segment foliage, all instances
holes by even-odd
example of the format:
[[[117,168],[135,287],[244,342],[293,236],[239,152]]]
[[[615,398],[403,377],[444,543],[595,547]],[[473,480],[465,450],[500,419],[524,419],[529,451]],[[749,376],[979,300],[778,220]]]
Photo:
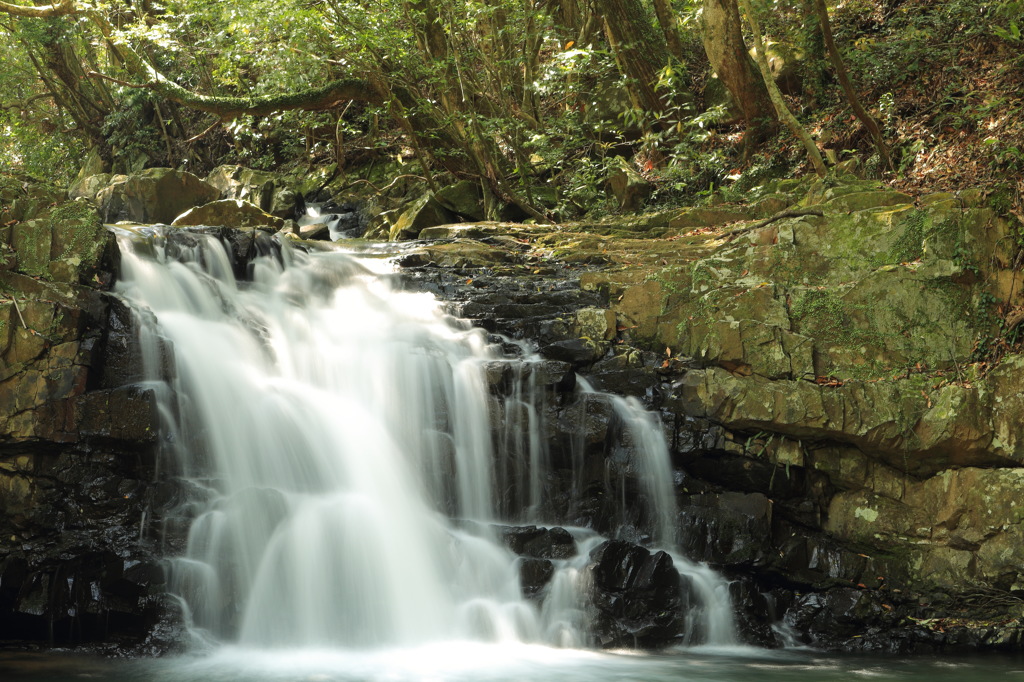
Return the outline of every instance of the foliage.
[[[776,140],[739,158],[736,133],[720,107],[706,107],[700,96],[710,73],[701,40],[700,0],[674,1],[683,57],[660,64],[652,84],[662,104],[654,110],[637,104],[635,72],[625,67],[630,53],[612,44],[590,2],[523,2],[519,0],[261,0],[166,0],[162,3],[79,0],[93,15],[0,21],[0,48],[6,53],[0,79],[0,149],[3,167],[70,177],[87,148],[96,147],[119,169],[144,156],[148,164],[187,165],[198,172],[227,161],[268,169],[290,164],[344,161],[348,153],[416,156],[423,175],[483,179],[494,215],[507,203],[565,219],[592,209],[610,210],[604,191],[609,159],[624,155],[656,188],[652,201],[658,204],[692,203],[735,182],[738,191],[792,170],[798,157],[790,144]],[[898,156],[897,182],[912,181],[942,141],[958,135],[985,172],[1018,174],[1024,171],[1021,87],[1021,0],[886,1],[829,2],[837,41],[854,79],[873,103]],[[803,85],[788,98],[825,147],[840,155],[873,153],[863,131],[850,121],[822,50],[820,31],[804,0],[754,0],[767,40],[794,48]],[[141,80],[117,53],[130,47],[173,82],[197,93],[248,98],[315,87],[339,78],[361,78],[380,95],[359,103],[341,102],[326,111],[284,111],[261,117],[241,116],[224,122],[162,99],[149,89],[128,86]],[[649,33],[655,39],[660,26],[647,16]],[[113,28],[104,37],[98,14]]]

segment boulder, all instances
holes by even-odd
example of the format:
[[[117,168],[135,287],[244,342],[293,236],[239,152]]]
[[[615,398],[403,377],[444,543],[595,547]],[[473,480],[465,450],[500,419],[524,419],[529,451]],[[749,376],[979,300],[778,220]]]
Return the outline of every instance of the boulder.
[[[654,185],[641,176],[631,163],[622,157],[615,157],[606,180],[606,187],[615,197],[621,209],[626,210],[638,210],[651,195],[655,189]]]
[[[72,184],[68,192],[68,198],[73,199],[84,198],[91,201],[96,199],[97,194],[104,188],[108,186],[114,176],[108,173],[95,174],[77,181]]]
[[[276,231],[282,229],[285,221],[265,212],[255,205],[246,201],[234,199],[223,199],[192,208],[173,219],[172,226],[197,226],[201,225],[230,227],[237,228],[259,228],[271,231]]]
[[[214,187],[189,172],[165,168],[151,168],[130,176],[115,177],[113,183],[100,191],[95,198],[99,205],[101,218],[106,223],[125,221],[139,223],[170,223],[178,216],[188,209],[208,203],[219,198],[220,192]]]
[[[533,558],[523,558],[520,563],[519,571],[521,588],[526,597],[539,597],[554,575],[554,566],[550,560]]]
[[[425,228],[457,222],[456,215],[446,208],[432,195],[432,194],[428,193],[415,200],[405,207],[390,229],[389,240],[393,241],[419,238],[421,231]]]
[[[684,616],[681,609],[683,601],[681,576],[674,566],[671,557],[663,551],[653,553],[643,547],[620,540],[611,540],[603,543],[591,551],[587,571],[592,581],[590,598],[597,612],[594,624],[594,635],[600,645],[607,648],[622,647],[661,647],[671,643],[682,635]]]
[[[483,208],[483,199],[480,184],[467,180],[463,180],[443,188],[435,194],[436,201],[443,207],[464,220],[475,221],[483,221],[486,217]]]
[[[8,265],[15,271],[49,281],[72,283],[87,283],[96,275],[104,258],[113,256],[114,238],[102,225],[92,204],[84,199],[61,204],[44,212],[40,216],[11,226],[8,232],[13,259]]]
[[[241,199],[256,205],[262,210],[279,218],[286,219],[294,217],[296,206],[300,196],[288,181],[276,174],[270,172],[251,169],[237,165],[223,165],[216,168],[207,176],[206,181],[220,191],[221,199]]]
[[[301,239],[308,240],[330,240],[330,229],[327,223],[321,222],[317,222],[304,225],[298,227],[298,234]]]

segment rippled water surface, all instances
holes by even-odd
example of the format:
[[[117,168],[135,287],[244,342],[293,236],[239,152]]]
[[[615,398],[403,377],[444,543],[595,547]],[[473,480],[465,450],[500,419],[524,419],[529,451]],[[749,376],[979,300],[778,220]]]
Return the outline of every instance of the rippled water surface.
[[[674,681],[715,682],[871,680],[928,680],[932,682],[982,680],[1024,680],[1024,658],[982,655],[966,658],[884,658],[845,656],[841,657],[806,651],[770,651],[740,648],[720,649],[693,649],[682,652],[656,655],[555,649],[545,647],[450,643],[428,647],[370,652],[348,652],[308,650],[267,652],[248,649],[222,649],[213,654],[161,659],[108,660],[64,654],[0,653],[0,678],[3,682],[73,680],[181,682],[256,681],[279,682],[509,682]]]

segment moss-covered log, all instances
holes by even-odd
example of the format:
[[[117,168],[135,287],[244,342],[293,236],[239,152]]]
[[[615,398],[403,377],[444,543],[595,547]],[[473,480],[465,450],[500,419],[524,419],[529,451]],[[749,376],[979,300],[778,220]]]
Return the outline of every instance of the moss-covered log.
[[[338,79],[319,87],[293,92],[260,96],[238,97],[203,95],[189,90],[151,71],[152,78],[146,85],[165,98],[190,108],[214,114],[226,120],[242,115],[262,116],[285,110],[318,110],[329,109],[345,101],[356,100],[378,103],[383,102],[383,96],[371,83],[363,79],[351,78]]]

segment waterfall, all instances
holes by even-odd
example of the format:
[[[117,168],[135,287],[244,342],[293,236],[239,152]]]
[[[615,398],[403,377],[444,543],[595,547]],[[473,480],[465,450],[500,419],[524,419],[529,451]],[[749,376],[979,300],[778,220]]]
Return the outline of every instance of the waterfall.
[[[578,555],[551,560],[555,569],[541,601],[524,596],[521,573],[527,563],[500,541],[500,523],[543,521],[546,472],[550,457],[543,439],[544,408],[535,365],[511,362],[496,339],[447,314],[433,296],[390,287],[387,262],[334,251],[306,253],[284,247],[253,259],[246,281],[235,280],[236,266],[217,236],[152,229],[118,232],[123,271],[116,290],[136,310],[147,382],[157,389],[166,454],[185,491],[177,512],[188,523],[187,543],[171,564],[171,581],[197,637],[212,642],[234,642],[244,646],[369,648],[467,640],[582,646],[587,643],[586,566],[588,550],[602,540],[591,531],[574,529]],[[636,402],[615,398],[613,402],[631,437],[657,543],[672,550],[675,511],[667,449],[657,419]],[[726,584],[705,567],[696,566],[675,553],[676,564],[689,578],[704,605],[692,613],[697,640],[729,644],[733,633]],[[498,396],[493,376],[507,370],[512,388]]]

